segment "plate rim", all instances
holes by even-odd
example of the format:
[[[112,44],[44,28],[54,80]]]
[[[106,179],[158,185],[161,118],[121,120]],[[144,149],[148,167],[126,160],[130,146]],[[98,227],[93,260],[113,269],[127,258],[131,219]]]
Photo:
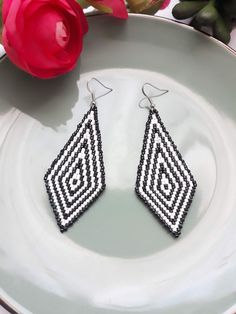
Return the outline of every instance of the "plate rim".
[[[170,18],[158,16],[153,16],[144,14],[134,13],[128,13],[129,18],[151,20],[155,21],[155,20],[168,24],[177,25],[182,28],[188,31],[200,33],[201,35],[209,40],[221,48],[228,52],[236,58],[236,50],[226,44],[215,38],[211,35],[206,32],[201,30],[197,30],[190,25],[178,20],[174,20]],[[6,311],[12,314],[20,314],[20,308],[25,307],[14,300],[0,287],[0,310],[2,306]],[[92,18],[100,16],[106,16],[107,14],[96,11],[86,14],[86,18]],[[0,65],[7,57],[7,55],[4,48],[2,44],[0,44],[0,48],[2,48],[0,51]],[[232,306],[236,306],[236,304]]]
[[[230,52],[235,56],[236,56],[236,50],[228,45],[217,39],[208,33],[202,30],[197,30],[192,26],[183,22],[180,20],[175,20],[171,18],[164,17],[158,16],[153,16],[145,14],[135,13],[128,13],[128,16],[133,18],[133,17],[137,18],[136,17],[144,19],[148,19],[159,20],[165,23],[174,24],[180,25],[179,26],[192,31],[200,33],[211,41]],[[97,16],[103,16],[107,15],[107,14],[99,12],[100,11],[96,11],[86,14],[87,19],[88,18],[89,18]],[[4,47],[1,43],[0,46],[2,49],[1,48],[0,53],[0,64],[7,56]]]

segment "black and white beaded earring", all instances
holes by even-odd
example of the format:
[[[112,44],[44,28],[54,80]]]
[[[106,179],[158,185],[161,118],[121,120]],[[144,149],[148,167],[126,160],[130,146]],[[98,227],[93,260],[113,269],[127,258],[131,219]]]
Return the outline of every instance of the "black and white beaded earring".
[[[99,127],[96,100],[113,91],[102,83],[97,78],[93,78],[87,82],[87,87],[92,97],[91,106],[89,111],[85,115],[77,128],[51,165],[44,178],[45,183],[50,202],[52,207],[59,227],[62,232],[66,231],[99,196],[105,190],[105,177],[101,137]],[[109,91],[97,97],[90,89],[89,84],[93,79]]]
[[[149,100],[149,105],[145,107],[149,109],[149,114],[146,126],[140,161],[138,168],[135,190],[137,195],[160,220],[167,229],[177,238],[180,234],[185,217],[192,202],[197,185],[190,171],[173,141],[166,129],[152,100],[154,97],[158,97],[168,92],[168,90],[163,90],[156,87],[149,83],[145,83],[142,88],[142,91],[145,96],[140,102],[140,107],[144,108],[141,104],[144,99]],[[144,90],[147,85],[158,90],[160,94],[150,98]]]

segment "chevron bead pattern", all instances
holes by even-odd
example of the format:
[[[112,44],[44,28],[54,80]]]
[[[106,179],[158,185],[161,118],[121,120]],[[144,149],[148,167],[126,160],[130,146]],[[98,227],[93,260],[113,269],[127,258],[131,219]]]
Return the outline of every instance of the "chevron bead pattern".
[[[138,168],[137,178],[135,190],[139,198],[153,211],[168,230],[177,238],[180,234],[183,223],[188,210],[192,202],[197,185],[191,173],[164,126],[157,111],[154,108],[150,111],[146,127],[140,161]]]
[[[46,187],[50,202],[52,207],[59,227],[62,232],[66,231],[79,217],[99,196],[105,188],[105,176],[101,142],[96,106],[92,106],[66,144],[59,154],[57,158],[53,161],[44,178]]]

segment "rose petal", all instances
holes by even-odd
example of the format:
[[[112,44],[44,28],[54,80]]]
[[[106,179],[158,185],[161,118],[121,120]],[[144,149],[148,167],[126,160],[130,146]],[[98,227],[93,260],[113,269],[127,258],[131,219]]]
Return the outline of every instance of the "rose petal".
[[[22,69],[37,77],[46,78],[54,77],[67,72],[74,68],[82,49],[83,37],[84,33],[88,30],[88,24],[82,9],[78,3],[74,0],[12,0],[12,2],[6,1],[3,14],[5,18],[3,30],[3,43],[7,53],[12,62]]]
[[[167,6],[168,8],[169,3],[170,5],[171,0],[165,0],[162,5],[160,9],[162,10],[166,8]]]
[[[2,4],[2,19],[5,24],[5,21],[9,12],[10,8],[12,4],[13,0],[4,0]],[[14,4],[18,7],[19,7],[20,1],[16,1],[18,0],[14,1]]]
[[[43,67],[41,68],[58,67],[69,65],[77,60],[82,48],[82,30],[77,19],[69,15],[65,17],[57,8],[50,8],[47,5],[36,12],[27,22],[27,31],[24,42],[25,46],[25,55],[29,65],[37,67],[39,64]],[[67,42],[63,49],[58,42],[56,33],[57,23],[63,22],[67,30]]]

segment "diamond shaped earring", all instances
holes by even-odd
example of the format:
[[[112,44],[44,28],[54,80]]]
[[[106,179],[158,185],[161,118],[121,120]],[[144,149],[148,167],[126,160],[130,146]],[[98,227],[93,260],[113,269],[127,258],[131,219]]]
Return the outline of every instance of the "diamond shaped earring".
[[[50,203],[52,207],[59,227],[62,232],[66,231],[90,206],[98,198],[105,188],[105,177],[101,137],[98,120],[97,104],[96,103],[98,99],[110,93],[112,89],[104,85],[97,78],[92,78],[87,84],[87,88],[92,97],[90,109],[85,115],[77,128],[51,165],[44,178],[45,183]],[[89,84],[92,80],[98,83],[108,91],[103,94],[96,97],[90,88]]]
[[[163,90],[156,87],[149,83],[145,83],[141,89],[145,97],[140,101],[139,106],[143,108],[142,103],[146,98],[150,104],[144,107],[149,109],[149,114],[146,126],[139,166],[138,167],[135,190],[137,195],[146,205],[159,219],[164,226],[176,237],[180,235],[183,223],[189,208],[192,202],[197,185],[190,171],[173,141],[166,129],[156,109],[152,99],[166,94],[169,90]],[[145,90],[146,86],[150,86],[160,92],[158,95],[149,97]]]

